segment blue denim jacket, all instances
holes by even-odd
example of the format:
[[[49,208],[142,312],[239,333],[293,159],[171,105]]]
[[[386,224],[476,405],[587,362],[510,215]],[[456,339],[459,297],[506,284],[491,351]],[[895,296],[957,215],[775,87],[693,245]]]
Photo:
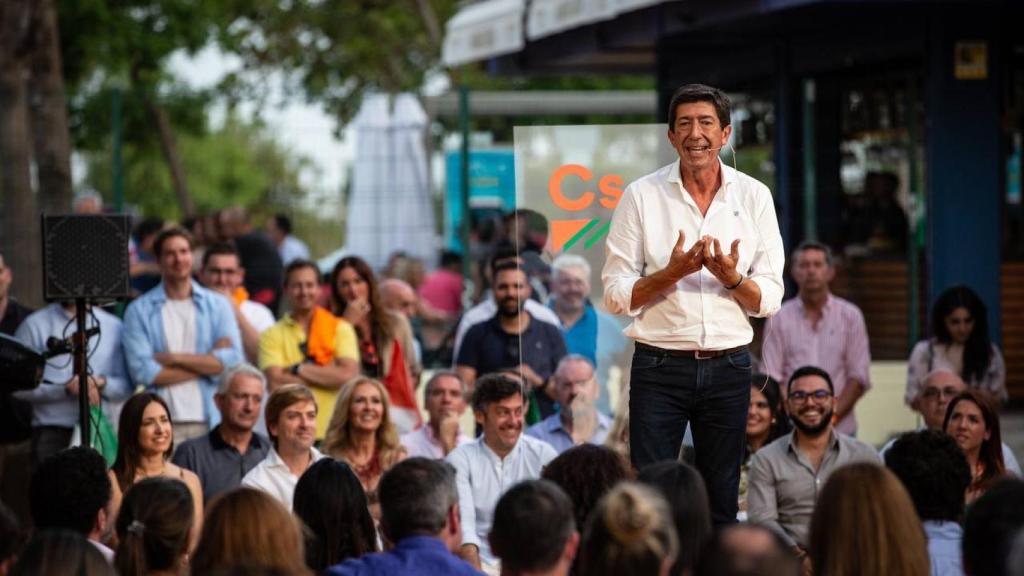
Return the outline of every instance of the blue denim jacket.
[[[162,319],[162,307],[168,299],[162,282],[129,305],[124,318],[123,347],[130,377],[134,384],[154,389],[153,381],[162,368],[161,364],[154,359],[154,353],[167,351]],[[230,303],[226,297],[204,288],[192,279],[192,298],[196,306],[196,353],[213,353],[226,370],[241,363],[244,357],[240,332]],[[199,378],[203,392],[206,418],[211,428],[219,423],[220,415],[213,403],[213,397],[217,384],[217,376]],[[232,347],[212,350],[213,344],[224,336],[232,341]]]

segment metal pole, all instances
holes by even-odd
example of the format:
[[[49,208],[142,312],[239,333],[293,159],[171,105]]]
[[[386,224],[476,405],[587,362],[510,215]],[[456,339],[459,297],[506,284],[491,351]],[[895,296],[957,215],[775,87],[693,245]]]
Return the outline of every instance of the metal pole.
[[[804,238],[808,240],[814,240],[818,239],[817,218],[816,174],[817,167],[816,160],[815,106],[816,96],[816,88],[814,80],[809,79],[804,81],[804,95],[802,108],[803,128],[803,171],[804,193]]]
[[[91,440],[89,395],[87,361],[87,347],[88,339],[86,329],[86,300],[79,297],[76,301],[76,319],[77,331],[73,338],[73,355],[75,370],[79,384],[79,415],[81,434],[81,446],[90,447]]]
[[[469,288],[471,277],[470,240],[471,236],[470,207],[470,177],[469,172],[470,150],[470,122],[469,87],[464,84],[459,86],[460,118],[461,144],[461,160],[460,164],[461,184],[461,212],[462,216],[460,230],[462,248],[464,285]]]

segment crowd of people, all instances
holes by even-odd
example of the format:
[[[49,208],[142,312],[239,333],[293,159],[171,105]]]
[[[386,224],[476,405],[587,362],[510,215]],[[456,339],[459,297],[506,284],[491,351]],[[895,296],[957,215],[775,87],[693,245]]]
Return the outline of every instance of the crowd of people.
[[[999,409],[1007,399],[1003,358],[988,336],[985,305],[966,285],[939,294],[931,318],[932,336],[914,347],[908,365],[906,403],[921,416],[922,428],[895,437],[879,451],[856,438],[855,404],[871,387],[868,329],[858,308],[828,291],[835,264],[828,246],[807,241],[794,250],[789,265],[798,290],[764,326],[764,349],[751,355],[756,372],[741,388],[750,395],[737,491],[699,443],[671,441],[679,457],[657,458],[641,444],[629,411],[652,407],[621,399],[613,414],[608,384],[611,351],[625,347],[621,324],[589,301],[591,269],[586,259],[566,253],[545,265],[536,238],[510,238],[493,246],[479,266],[487,289],[465,310],[457,255],[443,254],[436,272],[399,275],[401,256],[379,272],[355,255],[321,271],[282,215],[255,231],[243,209],[233,209],[177,227],[142,221],[133,250],[133,283],[140,290],[121,318],[96,306],[89,309],[88,389],[80,389],[71,364],[51,359],[37,388],[3,397],[3,414],[31,413],[31,420],[4,417],[0,471],[12,469],[20,444],[30,456],[29,515],[22,518],[0,505],[0,574],[377,574],[770,575],[944,574],[999,575],[1024,573],[1024,482],[1016,458],[1000,437]],[[50,337],[66,338],[75,305],[56,303],[32,312],[8,296],[12,272],[0,257],[0,330],[42,351]],[[97,437],[93,448],[71,447],[81,394],[88,394],[94,420],[116,433],[116,443]],[[423,326],[433,320],[450,325],[451,363],[432,353],[444,339],[425,338]],[[632,371],[659,368],[667,358],[645,351]],[[705,439],[714,425],[713,415],[693,428],[694,436]],[[469,408],[476,430],[461,425]]]

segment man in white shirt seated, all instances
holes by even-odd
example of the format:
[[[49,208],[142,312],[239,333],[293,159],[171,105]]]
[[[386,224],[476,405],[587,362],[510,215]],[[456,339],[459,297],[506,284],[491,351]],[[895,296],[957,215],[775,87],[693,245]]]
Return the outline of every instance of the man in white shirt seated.
[[[556,457],[554,449],[546,443],[522,434],[527,403],[522,384],[500,372],[482,376],[477,382],[472,401],[475,419],[483,430],[483,434],[475,440],[457,448],[446,458],[456,469],[463,540],[460,556],[488,574],[500,574],[499,560],[492,554],[488,542],[495,506],[504,492],[520,481],[539,478],[543,467]]]
[[[603,444],[611,427],[611,420],[596,408],[596,401],[600,391],[595,375],[594,367],[586,357],[578,354],[570,354],[560,361],[554,375],[555,395],[560,407],[560,411],[529,427],[526,433],[551,445],[559,454],[572,447],[584,443]]]
[[[290,510],[296,483],[307,468],[324,456],[313,446],[316,434],[317,405],[311,391],[302,384],[287,384],[275,390],[267,402],[265,416],[273,447],[267,457],[243,478],[242,485],[262,490],[275,497]]]
[[[466,408],[464,381],[453,371],[439,371],[434,374],[426,384],[424,404],[430,419],[419,428],[401,436],[401,443],[406,448],[408,457],[422,457],[436,459],[444,458],[457,447],[471,441],[460,429],[460,420]]]

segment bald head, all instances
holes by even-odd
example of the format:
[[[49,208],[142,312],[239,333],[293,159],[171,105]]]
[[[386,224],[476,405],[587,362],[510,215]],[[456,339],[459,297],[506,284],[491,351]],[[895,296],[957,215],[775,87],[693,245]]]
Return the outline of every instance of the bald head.
[[[948,370],[942,369],[932,371],[925,378],[914,406],[922,416],[927,427],[931,429],[941,429],[949,401],[955,396],[966,389],[966,385],[958,375]]]
[[[390,278],[381,282],[379,287],[383,305],[388,309],[402,314],[411,320],[415,316],[418,299],[417,294],[409,284],[401,279]]]

